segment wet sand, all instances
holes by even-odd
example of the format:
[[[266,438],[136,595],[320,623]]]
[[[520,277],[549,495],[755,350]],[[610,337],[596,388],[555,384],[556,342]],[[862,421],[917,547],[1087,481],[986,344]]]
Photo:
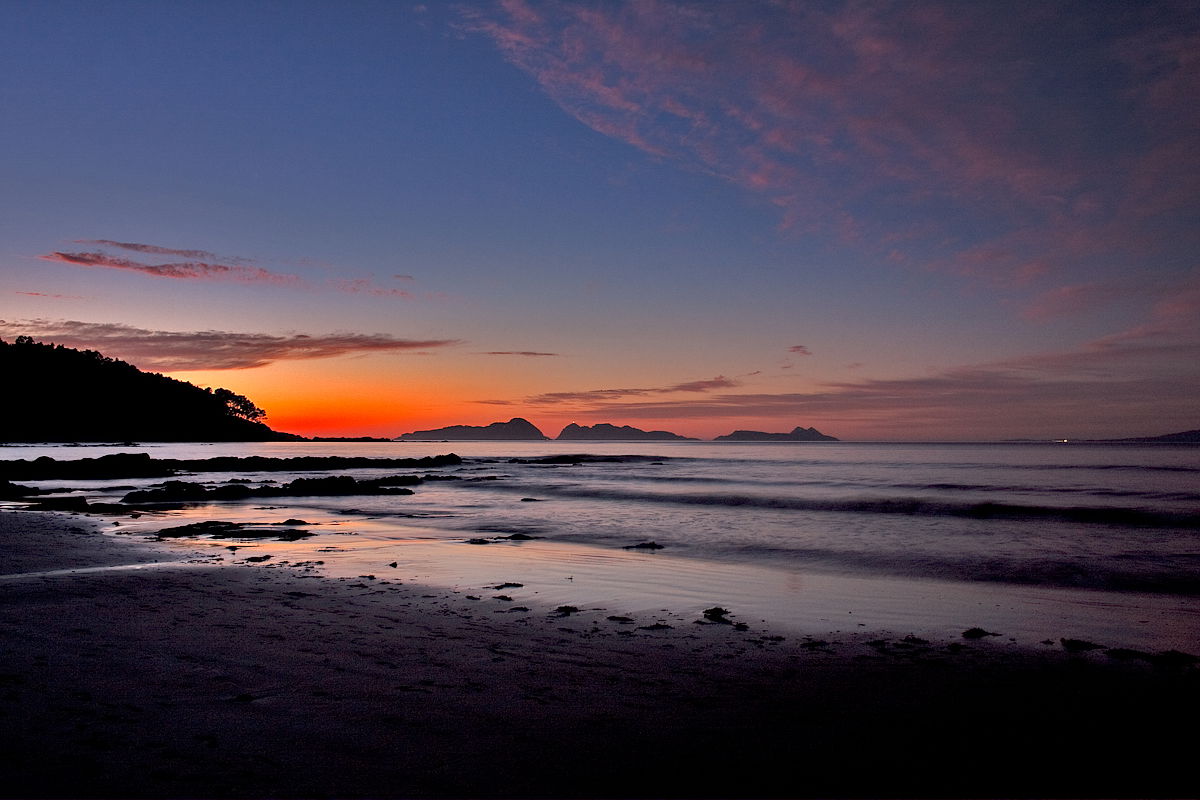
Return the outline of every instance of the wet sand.
[[[495,599],[503,590],[467,593],[384,578],[337,580],[301,570],[246,563],[214,566],[206,553],[114,540],[95,531],[108,523],[83,516],[0,512],[0,575],[0,602],[0,794],[10,797],[318,797],[1195,796],[1193,728],[1200,708],[1200,672],[1193,666],[1116,657],[1103,651],[1036,650],[997,637],[906,640],[894,632],[862,630],[809,636],[722,624],[683,614],[647,612],[626,623],[610,610],[589,607],[564,615],[545,605]],[[129,564],[142,568],[63,572]]]

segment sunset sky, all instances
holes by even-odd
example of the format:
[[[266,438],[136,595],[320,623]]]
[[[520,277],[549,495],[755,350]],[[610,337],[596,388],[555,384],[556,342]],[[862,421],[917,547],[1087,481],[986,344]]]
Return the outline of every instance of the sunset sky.
[[[0,2],[0,333],[89,348],[204,386],[223,386],[253,398],[276,429],[309,435],[377,435],[525,417],[553,437],[565,423],[613,422],[707,438],[739,428],[779,431],[807,425],[847,440],[963,440],[1151,435],[1200,427],[1200,3],[1053,2],[429,2]]]

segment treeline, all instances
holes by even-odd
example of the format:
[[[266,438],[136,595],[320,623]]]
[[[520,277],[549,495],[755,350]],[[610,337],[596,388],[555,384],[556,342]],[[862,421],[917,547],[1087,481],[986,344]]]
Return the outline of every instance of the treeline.
[[[273,430],[260,421],[266,414],[247,398],[226,389],[206,389],[155,373],[144,372],[132,365],[96,352],[37,342],[25,335],[10,343],[0,339],[0,372],[5,378],[0,395],[0,442],[238,441],[271,441],[301,438]]]

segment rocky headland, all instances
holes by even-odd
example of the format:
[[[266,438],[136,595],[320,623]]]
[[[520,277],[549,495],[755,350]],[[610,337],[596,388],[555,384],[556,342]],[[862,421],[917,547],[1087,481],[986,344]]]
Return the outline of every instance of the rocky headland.
[[[6,375],[5,412],[0,420],[0,442],[247,441],[293,441],[302,437],[275,431],[261,421],[266,415],[247,398],[222,388],[206,389],[158,374],[144,372],[130,364],[90,350],[83,351],[39,342],[22,335],[11,343],[0,340],[0,374]]]

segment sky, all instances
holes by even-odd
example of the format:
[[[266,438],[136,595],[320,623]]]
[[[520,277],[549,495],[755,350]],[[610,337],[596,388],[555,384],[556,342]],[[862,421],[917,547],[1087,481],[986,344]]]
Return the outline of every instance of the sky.
[[[250,1],[158,2],[0,0],[0,339],[20,336],[103,352],[154,372],[247,395],[266,411],[272,428],[312,436],[395,436],[408,431],[525,417],[552,437],[568,422],[625,424],[707,438],[739,429],[782,431],[809,425],[848,441],[1140,437],[1200,427],[1200,2],[754,2],[504,0],[461,3]]]

